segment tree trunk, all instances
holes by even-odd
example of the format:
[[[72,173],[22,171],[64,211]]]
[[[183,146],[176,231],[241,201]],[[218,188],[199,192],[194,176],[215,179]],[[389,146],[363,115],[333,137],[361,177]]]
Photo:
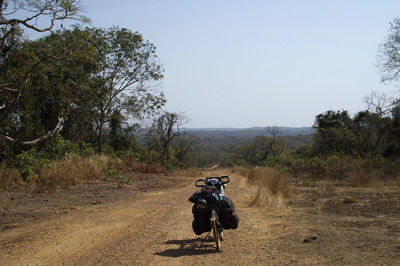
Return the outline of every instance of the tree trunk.
[[[103,130],[103,124],[104,123],[100,122],[98,131],[97,142],[98,154],[101,154],[102,152],[102,146]]]

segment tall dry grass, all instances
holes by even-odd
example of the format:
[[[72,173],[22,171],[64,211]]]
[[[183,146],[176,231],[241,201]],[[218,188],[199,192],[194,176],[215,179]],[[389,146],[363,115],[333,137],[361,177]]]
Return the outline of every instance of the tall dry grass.
[[[161,173],[163,169],[160,169],[151,164],[147,164],[135,161],[131,156],[127,155],[123,156],[124,157],[113,159],[111,162],[111,167],[122,171],[132,171],[140,173]]]
[[[248,178],[249,174],[251,173],[252,167],[245,166],[241,166],[235,165],[234,167],[233,165],[232,171],[233,173],[237,173],[242,176]]]
[[[5,189],[8,187],[15,185],[21,184],[22,183],[22,179],[20,173],[17,169],[9,167],[8,167],[5,165],[0,165],[0,188]]]
[[[254,199],[250,205],[255,206],[270,208],[274,208],[282,206],[284,202],[284,199],[289,197],[292,190],[290,186],[288,181],[288,177],[277,170],[272,168],[264,167],[256,167],[251,169],[248,175],[248,182],[252,183],[257,185],[257,191]]]
[[[86,180],[98,179],[104,176],[111,162],[109,157],[103,155],[99,155],[88,157],[82,157],[77,155],[70,158],[56,161],[54,162],[48,167],[40,169],[33,179],[36,185],[37,192],[54,191],[59,187],[68,187]]]
[[[369,187],[374,186],[380,183],[380,179],[382,178],[382,173],[378,172],[380,171],[365,169],[358,169],[351,171],[348,175],[350,184],[354,187]]]

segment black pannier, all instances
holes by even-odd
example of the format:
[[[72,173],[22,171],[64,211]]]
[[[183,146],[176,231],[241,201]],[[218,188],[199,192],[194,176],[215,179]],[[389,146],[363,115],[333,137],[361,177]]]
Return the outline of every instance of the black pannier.
[[[201,189],[201,191],[196,192],[188,199],[194,204],[192,210],[194,220],[192,223],[192,228],[196,235],[199,235],[203,233],[211,231],[210,219],[211,215],[211,206],[217,206],[223,229],[236,229],[238,226],[239,218],[236,212],[235,213],[234,205],[231,199],[225,196],[222,200],[219,199],[218,188],[206,186]]]
[[[193,205],[192,211],[194,219],[192,223],[192,228],[196,235],[199,235],[206,232],[209,232],[211,229],[210,223],[211,211],[205,204],[201,203],[197,203]]]
[[[239,218],[236,212],[235,213],[234,205],[231,199],[227,197],[223,197],[225,198],[219,201],[218,202],[217,207],[218,209],[221,222],[223,229],[236,229],[238,226],[239,222]]]
[[[210,187],[204,187],[201,191],[195,192],[189,199],[192,203],[196,203],[193,206],[192,211],[194,219],[192,223],[192,227],[195,234],[199,235],[203,233],[211,231],[210,219],[211,215],[211,208],[208,207],[216,204],[219,198],[218,191],[216,188]]]

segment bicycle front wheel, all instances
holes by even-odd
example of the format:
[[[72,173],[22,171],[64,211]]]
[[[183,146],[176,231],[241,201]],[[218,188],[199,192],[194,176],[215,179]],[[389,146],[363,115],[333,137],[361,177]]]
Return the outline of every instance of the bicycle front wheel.
[[[215,219],[212,223],[213,236],[215,240],[216,244],[216,250],[219,251],[221,250],[221,242],[220,233],[219,229],[217,225],[217,221]]]

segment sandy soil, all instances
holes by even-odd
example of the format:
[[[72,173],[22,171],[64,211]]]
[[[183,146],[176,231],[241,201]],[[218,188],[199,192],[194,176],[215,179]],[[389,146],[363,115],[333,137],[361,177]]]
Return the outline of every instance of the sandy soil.
[[[1,191],[2,209],[0,216],[0,265],[187,265],[198,264],[233,265],[278,264],[291,265],[295,264],[368,265],[396,265],[400,260],[400,187],[394,184],[379,188],[354,188],[341,184],[316,183],[314,187],[300,187],[280,208],[268,209],[249,207],[255,188],[247,184],[244,178],[236,174],[231,174],[232,182],[227,186],[226,195],[232,198],[241,219],[238,230],[226,230],[224,234],[225,240],[222,244],[222,252],[216,252],[214,242],[206,242],[200,250],[199,247],[205,236],[197,237],[191,230],[191,204],[187,199],[196,190],[193,184],[194,178],[151,176],[136,178],[131,185],[102,182],[92,182],[50,194],[31,193],[28,188],[15,190]],[[215,170],[205,175],[224,175],[228,172]],[[355,199],[355,203],[343,204],[345,196]]]

